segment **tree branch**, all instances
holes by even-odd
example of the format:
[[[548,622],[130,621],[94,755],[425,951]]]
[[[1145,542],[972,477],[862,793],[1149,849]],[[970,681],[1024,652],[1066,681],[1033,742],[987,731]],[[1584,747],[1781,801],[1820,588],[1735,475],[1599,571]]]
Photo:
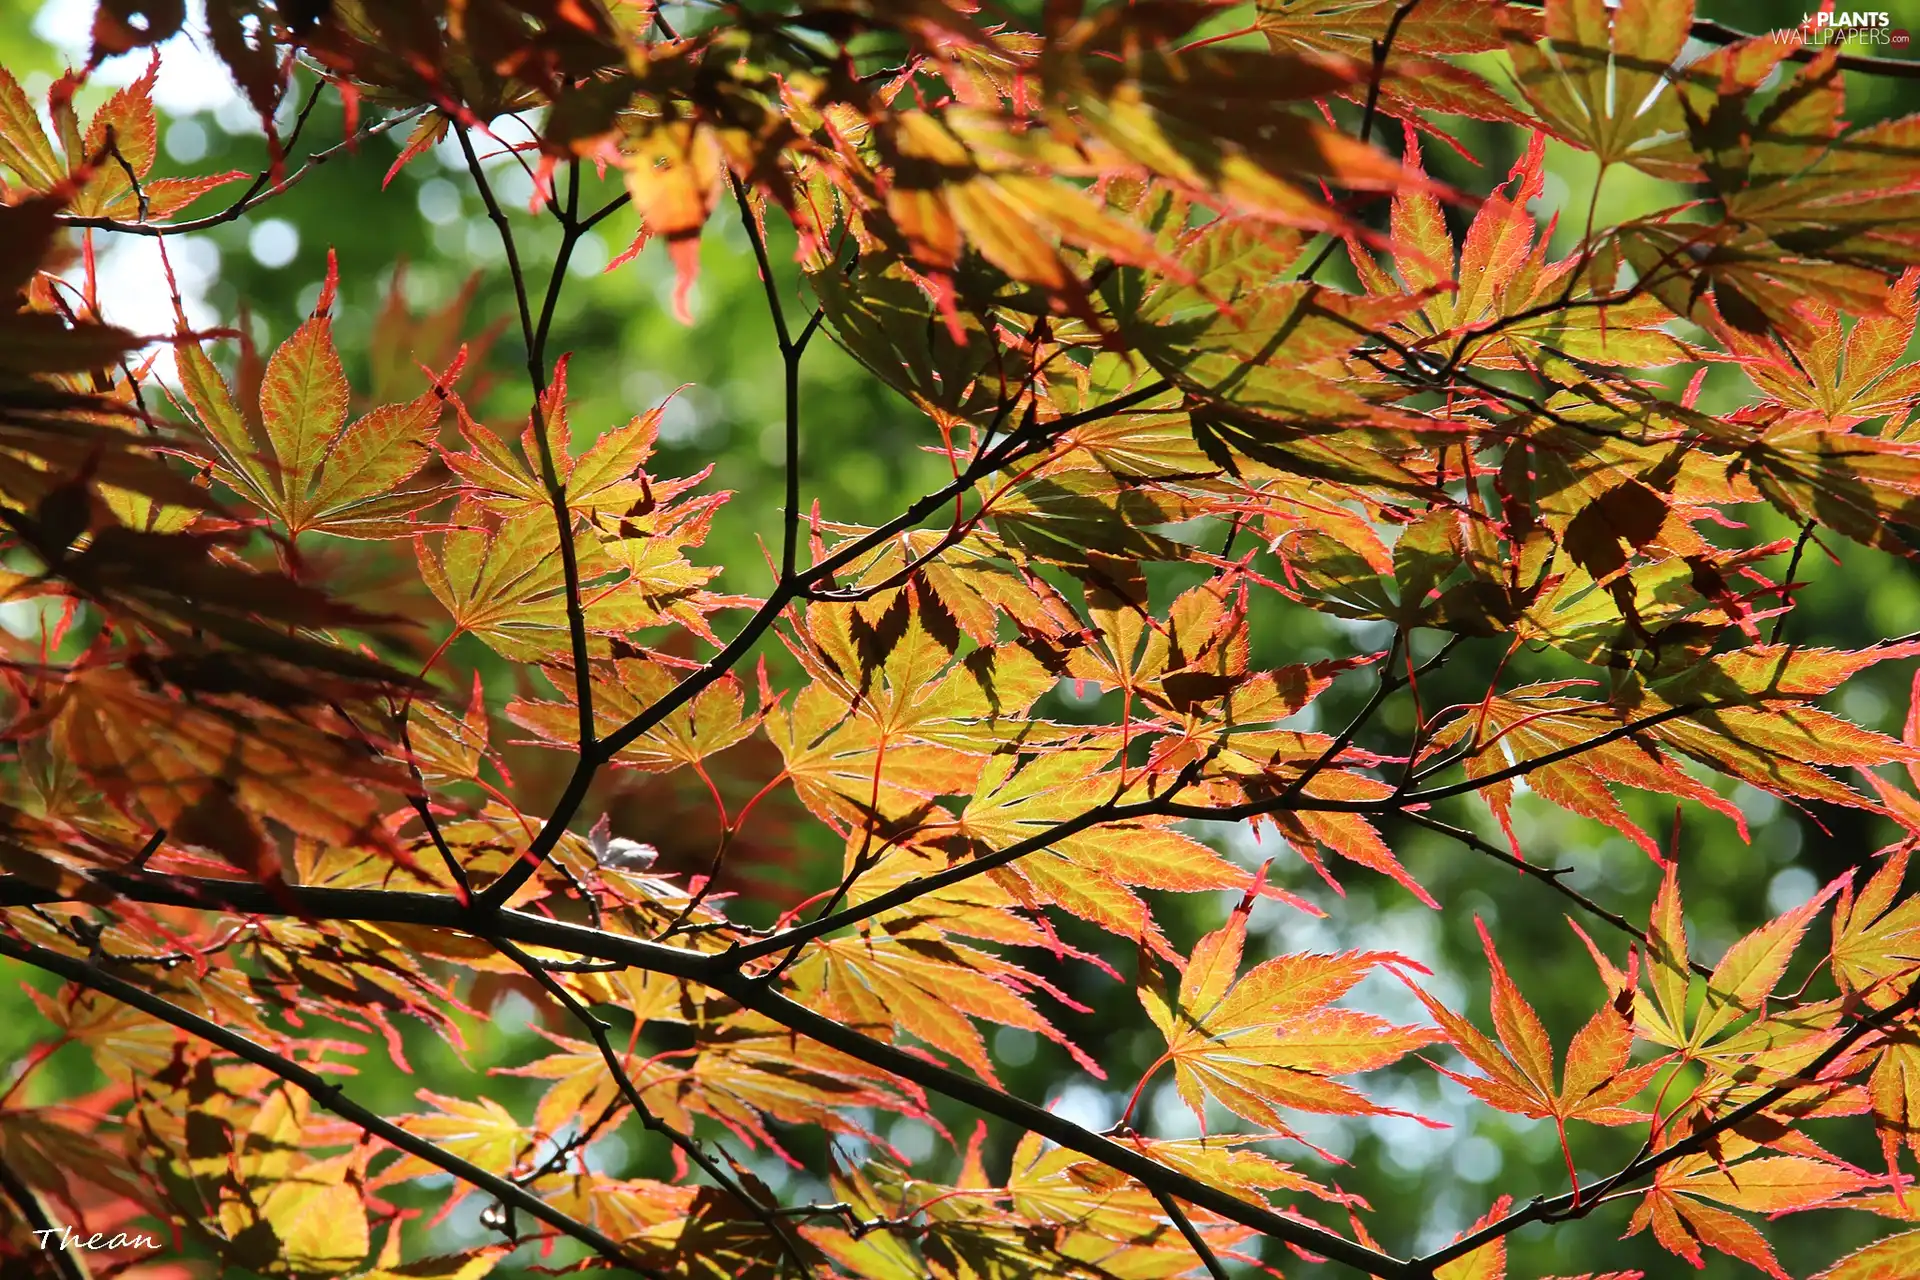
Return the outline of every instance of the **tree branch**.
[[[267,1070],[306,1092],[315,1102],[390,1145],[471,1184],[585,1245],[607,1260],[651,1276],[659,1274],[637,1261],[620,1244],[586,1223],[580,1222],[511,1182],[444,1151],[348,1098],[343,1089],[312,1071],[227,1028],[184,1009],[105,972],[85,960],[25,942],[0,931],[0,954],[56,975],[132,1007]]]
[[[1173,1197],[1166,1192],[1155,1188],[1153,1193],[1164,1211],[1180,1232],[1207,1270],[1212,1280],[1229,1280],[1224,1267],[1212,1249],[1199,1234],[1188,1216],[1179,1207]]]
[[[526,365],[533,394],[532,423],[541,474],[556,524],[563,575],[578,717],[578,745],[583,760],[591,753],[595,739],[592,678],[583,599],[570,503],[556,464],[545,401],[547,390],[545,344],[570,256],[580,234],[573,220],[579,189],[579,161],[571,165],[568,216],[564,219],[561,244],[554,263],[537,325],[531,312],[527,285],[508,218],[497,201],[464,125],[456,125],[455,132],[469,171],[502,242],[512,282],[526,350]]]
[[[1158,1164],[1150,1157],[974,1079],[839,1024],[774,991],[737,967],[737,951],[702,954],[511,910],[490,911],[461,905],[449,895],[395,891],[282,886],[275,893],[252,881],[191,881],[152,875],[128,876],[108,873],[99,878],[131,899],[156,904],[225,908],[259,915],[299,914],[316,918],[422,925],[597,957],[700,983],[789,1028],[859,1060],[1031,1131],[1219,1216],[1381,1276],[1399,1277],[1403,1263]],[[61,894],[0,876],[0,906],[62,900]],[[119,990],[201,1023],[148,993],[100,975],[116,989],[99,988],[120,999]],[[36,951],[0,934],[0,956]],[[54,953],[46,953],[66,968],[92,972],[92,966]],[[258,1054],[267,1052],[235,1036]],[[321,1088],[333,1087],[305,1072]],[[494,1183],[474,1183],[491,1193]],[[409,1141],[432,1148],[400,1130]]]
[[[795,576],[799,523],[799,376],[801,359],[822,312],[818,309],[797,343],[791,336],[778,291],[762,228],[740,180],[729,172],[729,180],[742,223],[753,250],[782,359],[784,379],[784,474],[785,491],[780,578],[784,582]]]

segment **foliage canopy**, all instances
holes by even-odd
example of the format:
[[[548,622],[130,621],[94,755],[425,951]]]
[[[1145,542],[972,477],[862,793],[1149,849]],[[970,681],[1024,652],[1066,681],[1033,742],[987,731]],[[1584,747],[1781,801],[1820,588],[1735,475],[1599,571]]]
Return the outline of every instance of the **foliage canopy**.
[[[30,622],[0,632],[7,732],[0,825],[0,955],[65,983],[38,1006],[58,1030],[0,1095],[6,1247],[68,1275],[76,1255],[34,1244],[57,1225],[152,1231],[263,1275],[479,1278],[528,1245],[550,1266],[679,1276],[1143,1280],[1253,1266],[1413,1280],[1504,1278],[1511,1232],[1601,1213],[1698,1266],[1710,1251],[1786,1276],[1756,1218],[1837,1206],[1908,1222],[1920,1107],[1920,899],[1905,891],[1920,815],[1920,710],[1896,739],[1820,705],[1863,669],[1920,656],[1912,637],[1841,651],[1787,638],[1807,557],[1843,540],[1906,556],[1920,523],[1920,117],[1848,121],[1846,79],[1902,66],[1702,23],[1674,0],[1047,3],[1035,18],[951,0],[714,1],[672,20],[648,3],[208,0],[205,37],[258,112],[271,160],[260,172],[156,177],[155,46],[185,21],[181,4],[102,0],[90,66],[53,83],[43,110],[0,68],[0,580]],[[114,235],[177,240],[239,220],[384,133],[406,138],[394,169],[454,148],[501,239],[513,313],[412,312],[397,283],[357,383],[334,333],[340,276],[393,264],[333,263],[307,318],[269,350],[247,316],[155,336],[105,323],[94,247]],[[559,304],[575,247],[609,218],[670,257],[686,315],[711,225],[737,218],[766,286],[786,491],[753,596],[704,555],[726,475],[658,471],[664,405],[620,425],[573,420]],[[1372,876],[1443,912],[1388,837],[1425,828],[1566,905],[1595,972],[1581,1027],[1556,1037],[1526,998],[1527,966],[1484,923],[1486,1018],[1474,1017],[1398,949],[1249,956],[1255,904],[1321,910],[1201,840],[1197,821],[1244,823],[1333,885]],[[1567,1185],[1517,1188],[1423,1256],[1389,1253],[1304,1132],[1301,1115],[1404,1116],[1365,1077],[1420,1057],[1490,1109],[1554,1126]],[[1882,852],[1704,962],[1688,941],[1682,825],[1653,829],[1644,797],[1744,830],[1731,782],[1900,833]],[[1166,1050],[1129,1089],[1172,1089],[1201,1134],[1157,1136],[1137,1106],[1102,1133],[1004,1089],[984,1027],[1031,1032],[1104,1079],[1102,1048],[1057,1027],[1063,964],[1129,988]],[[804,502],[802,365],[824,336],[883,382],[951,479],[873,525]],[[399,1014],[449,1039],[509,987],[548,1007],[531,1115],[473,1088],[390,1116],[354,1098],[354,1057],[406,1059]],[[1522,789],[1637,844],[1661,869],[1652,903],[1617,911],[1525,848],[1513,812]],[[654,846],[596,816],[623,775],[682,773],[709,792],[720,832],[700,875],[661,875]],[[1541,223],[1548,139],[1669,184],[1677,202],[1610,225]],[[730,849],[780,795],[839,851],[837,882],[809,897],[728,880]],[[875,1136],[880,1112],[939,1124],[954,1102],[1016,1136],[990,1168],[983,1122],[951,1180],[929,1177]],[[449,1173],[496,1240],[428,1258],[404,1185]],[[1529,137],[1506,180],[1475,191],[1433,175],[1464,117]],[[1349,621],[1350,651],[1252,663],[1254,621],[1309,611]],[[107,1084],[61,1106],[27,1106],[19,1082],[71,1044],[88,1049]],[[1913,1274],[1920,1232],[1892,1229],[1821,1274],[1839,1280]],[[819,1199],[783,1202],[750,1157],[811,1151]],[[670,1150],[674,1177],[619,1175],[604,1158],[623,1130]],[[1633,1131],[1639,1154],[1596,1178],[1579,1164],[1593,1125]],[[83,121],[75,100],[101,61],[153,59]],[[1238,902],[1197,939],[1166,923],[1170,893]],[[1427,1018],[1405,1024],[1359,1006],[1362,984],[1398,985]],[[1340,681],[1370,690],[1356,717],[1329,732],[1316,704]],[[500,156],[531,178],[533,208],[505,208],[493,188]],[[1488,678],[1463,702],[1430,691],[1474,653]],[[302,157],[299,138],[325,101],[347,138]],[[757,747],[778,767],[745,797],[728,760]],[[86,1259],[100,1275],[154,1264],[132,1245]],[[1708,373],[1741,380],[1736,410],[1703,408]],[[550,788],[508,766],[543,752],[568,763]],[[1759,540],[1747,523],[1770,507],[1799,536]],[[551,262],[526,253],[531,225],[558,234]]]

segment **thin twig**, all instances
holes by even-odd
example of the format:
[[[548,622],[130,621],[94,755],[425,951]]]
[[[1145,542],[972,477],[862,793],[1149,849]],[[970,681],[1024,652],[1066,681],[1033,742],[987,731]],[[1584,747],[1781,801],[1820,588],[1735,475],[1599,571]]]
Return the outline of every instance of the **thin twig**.
[[[1391,17],[1382,37],[1373,41],[1371,48],[1372,58],[1367,92],[1358,137],[1362,143],[1368,142],[1377,116],[1378,101],[1387,62],[1401,26],[1423,0],[1403,0]],[[1314,258],[1295,278],[1309,282],[1330,257],[1335,247],[1343,241],[1329,231]]]
[[[1297,797],[1320,772],[1342,754],[1385,702],[1404,682],[1396,670],[1396,660],[1406,639],[1405,628],[1396,628],[1374,691],[1368,701],[1337,737],[1291,781],[1280,797],[1283,804]]]
[[[155,830],[128,864],[128,870],[137,872],[144,870],[147,864],[165,843],[167,833],[166,828],[162,827]]]
[[[1398,815],[1402,819],[1446,836],[1476,851],[1502,862],[1547,885],[1579,906],[1582,910],[1633,938],[1644,946],[1648,941],[1646,933],[1617,912],[1611,911],[1565,883],[1563,879],[1573,869],[1566,867],[1545,867],[1527,861],[1470,831],[1437,819],[1418,811],[1403,811]],[[1691,971],[1704,978],[1712,978],[1712,970],[1700,962],[1690,960]]]
[[[782,359],[784,378],[784,467],[785,495],[780,576],[784,582],[795,575],[800,522],[799,469],[800,415],[799,378],[801,359],[823,313],[823,308],[817,308],[798,340],[791,336],[761,226],[741,181],[730,173],[729,179],[743,227],[752,246]]]
[[[1806,549],[1816,530],[1817,522],[1810,520],[1804,524],[1794,545],[1786,572],[1781,581],[1779,590],[1782,606],[1790,603],[1789,593]],[[1770,644],[1777,645],[1781,642],[1790,614],[1783,611],[1776,620],[1769,639]]]
[[[338,144],[310,154],[304,165],[269,187],[270,171],[262,171],[242,196],[218,213],[188,221],[173,223],[131,222],[104,216],[60,215],[56,220],[62,226],[155,237],[162,237],[210,229],[235,221],[253,208],[290,190],[316,169],[365,142],[415,118],[428,109],[424,106],[411,108],[368,125]],[[287,142],[290,147],[317,100],[320,84],[315,85]]]
[[[625,1098],[616,1097],[609,1100],[592,1122],[572,1133],[564,1142],[557,1144],[554,1152],[539,1165],[520,1174],[512,1175],[512,1181],[521,1186],[532,1185],[562,1167],[570,1155],[589,1145],[614,1118],[625,1104]]]
[[[406,797],[456,885],[463,900],[471,900],[472,887],[464,867],[455,856],[431,807],[424,778],[411,744],[407,718],[404,712],[397,717],[400,743],[408,767],[419,791]]]
[[[1368,90],[1358,135],[1361,142],[1368,142],[1377,114],[1378,99],[1389,55],[1402,25],[1423,0],[1403,0],[1391,17],[1382,37],[1372,43],[1372,60]]]
[[[495,936],[486,940],[517,964],[573,1016],[583,1026],[594,1041],[621,1094],[644,1127],[668,1140],[722,1189],[760,1220],[804,1274],[809,1269],[798,1243],[770,1208],[755,1201],[704,1149],[696,1139],[659,1119],[648,1107],[607,1036],[607,1024],[560,983],[546,967],[508,939]]]
[[[104,146],[106,153],[115,160],[129,184],[132,192],[136,199],[137,220],[143,223],[147,221],[150,211],[149,199],[140,182],[138,174],[119,148],[116,127],[109,124],[105,131]]]

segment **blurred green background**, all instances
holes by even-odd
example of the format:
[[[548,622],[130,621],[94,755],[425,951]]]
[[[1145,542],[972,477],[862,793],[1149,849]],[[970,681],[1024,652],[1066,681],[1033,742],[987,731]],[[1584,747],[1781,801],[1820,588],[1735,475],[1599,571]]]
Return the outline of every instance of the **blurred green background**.
[[[740,226],[724,208],[705,239],[690,328],[670,315],[671,272],[658,245],[611,273],[602,269],[634,233],[631,215],[615,214],[578,252],[557,319],[552,349],[571,352],[575,446],[669,397],[655,475],[684,475],[715,464],[709,487],[734,491],[696,561],[726,566],[719,588],[758,594],[769,584],[763,551],[778,535],[781,386],[770,324]],[[447,305],[479,273],[465,331],[471,337],[513,314],[498,241],[452,148],[425,154],[381,187],[403,129],[317,171],[294,190],[236,223],[171,244],[194,321],[230,323],[246,311],[263,345],[284,339],[316,296],[330,246],[341,261],[338,337],[358,396],[376,376],[368,346],[401,259],[405,300],[422,312]],[[1380,877],[1348,872],[1342,901],[1296,858],[1221,826],[1203,833],[1249,867],[1274,855],[1273,878],[1330,912],[1324,921],[1263,901],[1252,921],[1265,951],[1386,947],[1433,967],[1435,994],[1485,1020],[1487,981],[1473,920],[1482,917],[1560,1044],[1595,1009],[1603,991],[1554,894],[1470,851],[1400,824],[1388,833],[1410,868],[1447,908],[1435,913]],[[1375,1205],[1368,1227],[1395,1252],[1440,1245],[1506,1193],[1520,1200],[1565,1189],[1554,1126],[1467,1107],[1465,1092],[1412,1059],[1366,1082],[1377,1100],[1454,1126],[1303,1117],[1302,1131],[1349,1163],[1334,1168],[1302,1148],[1274,1152]],[[1729,790],[1753,825],[1750,844],[1726,821],[1690,806],[1677,837],[1697,956],[1712,960],[1738,935],[1871,859],[1894,833],[1860,813],[1802,812],[1747,787]],[[944,478],[933,429],[826,341],[806,362],[802,495],[831,520],[877,523]],[[1103,1086],[1031,1034],[1001,1030],[990,1042],[1011,1089],[1104,1128],[1161,1045],[1127,988],[1092,969],[1037,954],[1024,959],[1094,1011],[1047,1011],[1113,1073]],[[414,1090],[490,1095],[526,1115],[538,1082],[485,1074],[542,1055],[531,1004],[512,992],[468,1032],[465,1061],[420,1029],[409,1028],[413,1075],[369,1061],[353,1092],[388,1113],[414,1109]],[[1796,642],[1853,647],[1920,630],[1920,580],[1897,558],[1825,537],[1801,570],[1809,583],[1789,630]],[[257,124],[214,63],[176,41],[165,54],[161,173],[257,170],[264,157]],[[1649,858],[1609,830],[1522,796],[1515,827],[1534,861],[1576,867],[1570,884],[1641,920],[1658,878]],[[733,855],[727,888],[771,909],[795,902],[838,877],[840,847],[793,803],[763,805]],[[1625,1206],[1512,1239],[1513,1277],[1640,1267],[1656,1278],[1688,1270],[1644,1236],[1620,1243]],[[711,847],[715,822],[702,797],[671,782],[612,787],[599,798],[620,833],[660,845],[671,869],[696,870]],[[0,58],[38,98],[64,60],[84,57],[88,0],[0,3]],[[1254,616],[1256,666],[1384,648],[1385,628],[1344,623],[1265,599]],[[152,242],[128,238],[105,248],[102,289],[110,318],[149,333],[172,327]],[[1787,1270],[1801,1277],[1893,1224],[1825,1212],[1788,1218],[1766,1228]],[[1460,120],[1456,133],[1483,168],[1427,147],[1428,162],[1463,187],[1482,190],[1503,176],[1525,140],[1502,128]],[[1851,719],[1898,734],[1913,665],[1889,663],[1854,680],[1834,702]],[[1595,177],[1589,158],[1553,145],[1540,217],[1563,211],[1562,243],[1575,236]],[[550,220],[527,213],[528,179],[507,159],[489,166],[537,280],[558,241]],[[484,417],[506,423],[525,412],[518,329],[510,326],[487,353]],[[361,591],[443,625],[399,554],[351,572]],[[1678,202],[1682,193],[1624,168],[1609,174],[1598,209],[1602,224]],[[1479,698],[1500,647],[1471,643],[1426,691],[1429,707]],[[878,1118],[885,1137],[931,1179],[958,1169],[951,1143],[924,1124]],[[1225,918],[1229,895],[1162,896],[1155,907],[1175,941],[1189,942]],[[10,972],[0,984],[0,1063],[22,1054],[45,1030]],[[1849,116],[1860,122],[1920,108],[1915,82],[1854,76]],[[1637,1133],[1580,1128],[1574,1142],[1582,1177],[1609,1171],[1635,1154]],[[1799,1],[1703,3],[1701,13],[1753,31],[1799,23]],[[560,756],[513,752],[521,806],[536,811],[559,782]],[[599,1152],[610,1169],[663,1175],[666,1155],[628,1126]],[[87,1061],[65,1051],[31,1081],[29,1098],[45,1102],[93,1083]],[[1193,1122],[1163,1076],[1134,1123],[1161,1136],[1193,1132]],[[746,746],[724,758],[729,796],[748,794],[778,768],[769,751]],[[494,706],[538,682],[472,647],[455,656],[483,667]],[[1356,1002],[1405,1022],[1424,1019],[1409,995],[1385,980],[1369,980]],[[1321,725],[1344,723],[1371,689],[1365,675],[1346,678],[1317,707]],[[477,1197],[435,1230],[433,1252],[481,1241]],[[1872,1169],[1880,1159],[1863,1126],[1817,1127],[1815,1135]],[[761,1152],[753,1166],[790,1200],[818,1190],[812,1178]],[[339,140],[341,113],[330,97],[315,111],[299,155]],[[1749,390],[1738,372],[1715,369],[1702,407],[1728,410]],[[1388,749],[1411,728],[1405,699],[1395,701],[1363,744]],[[1062,935],[1131,971],[1124,946],[1067,921]],[[1768,540],[1795,532],[1769,510],[1751,509],[1741,539]],[[389,396],[418,394],[419,374],[384,350]],[[816,1170],[827,1154],[813,1134],[782,1134],[792,1153]],[[1667,804],[1647,801],[1634,812],[1665,840],[1676,820]],[[1499,837],[1478,803],[1458,801],[1445,817]],[[1084,720],[1109,710],[1057,694],[1044,711]],[[782,292],[797,312],[789,243],[775,238]],[[987,1164],[999,1173],[1018,1134],[994,1129]],[[964,1143],[973,1115],[940,1107],[948,1131]],[[1159,602],[1198,576],[1183,570],[1155,580]],[[1337,1273],[1268,1251],[1290,1276]],[[1711,1254],[1706,1276],[1735,1276],[1744,1266]],[[429,1184],[395,1198],[433,1208],[438,1192]],[[1805,971],[1822,947],[1824,924],[1810,938],[1795,974]],[[98,83],[124,82],[140,69],[123,58]],[[1563,670],[1543,660],[1523,659],[1512,675]],[[1621,940],[1595,932],[1617,960]],[[588,183],[600,200],[618,188]]]

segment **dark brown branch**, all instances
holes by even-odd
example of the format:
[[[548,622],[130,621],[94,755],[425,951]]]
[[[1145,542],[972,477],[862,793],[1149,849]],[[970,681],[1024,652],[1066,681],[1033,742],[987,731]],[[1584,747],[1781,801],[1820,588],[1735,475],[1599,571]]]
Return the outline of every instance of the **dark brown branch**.
[[[106,973],[85,960],[25,942],[0,931],[0,954],[43,970],[121,1002],[263,1068],[306,1092],[315,1102],[391,1146],[419,1158],[543,1222],[555,1230],[585,1244],[607,1260],[650,1276],[658,1274],[634,1259],[620,1244],[591,1226],[577,1220],[511,1182],[444,1151],[348,1098],[340,1086],[230,1029],[178,1007],[148,991]]]
[[[1335,739],[1291,781],[1281,796],[1281,802],[1289,802],[1302,793],[1307,784],[1345,751],[1362,729],[1372,720],[1386,700],[1406,682],[1395,670],[1396,661],[1406,640],[1405,627],[1396,629],[1373,693],[1361,709]]]
[[[1378,102],[1387,62],[1400,28],[1422,0],[1403,0],[1391,17],[1382,38],[1374,40],[1371,47],[1371,66],[1367,92],[1358,136],[1362,143],[1369,141],[1377,114]],[[1318,271],[1330,258],[1335,248],[1343,242],[1341,237],[1324,232],[1325,238],[1315,256],[1296,278],[1302,281],[1311,281]]]
[[[1817,521],[1810,520],[1804,523],[1796,540],[1786,570],[1779,587],[1781,605],[1789,604],[1791,587],[1801,564],[1806,548],[1813,537],[1817,527]],[[1789,615],[1783,612],[1776,620],[1769,638],[1769,644],[1776,645],[1781,643]]]
[[[1212,1249],[1199,1234],[1189,1218],[1180,1208],[1172,1196],[1162,1190],[1154,1189],[1153,1193],[1163,1210],[1181,1233],[1191,1248],[1203,1264],[1213,1280],[1229,1280],[1224,1267]]]
[[[128,866],[129,870],[137,872],[145,869],[146,865],[165,843],[167,833],[165,828],[157,828],[137,852]]]
[[[578,230],[583,233],[592,229],[607,217],[627,206],[631,201],[631,193],[622,193],[578,223]]]
[[[407,797],[410,806],[420,821],[462,896],[471,899],[472,886],[464,868],[451,849],[432,809],[426,789],[426,782],[411,745],[407,716],[404,711],[397,717],[400,743],[411,775],[419,791]]]
[[[595,957],[698,982],[832,1048],[1104,1162],[1142,1182],[1227,1219],[1382,1276],[1402,1276],[1401,1262],[1164,1167],[1139,1151],[1090,1132],[1072,1122],[976,1080],[848,1028],[791,1001],[735,967],[738,951],[702,954],[515,911],[464,907],[449,895],[394,891],[284,886],[272,893],[255,882],[105,873],[99,878],[128,898],[148,903],[225,909],[267,916],[295,912],[317,918],[422,925]],[[0,877],[0,906],[61,900],[61,895],[12,877]],[[0,935],[0,956],[23,945]],[[134,995],[172,1009],[135,987]],[[83,962],[56,957],[59,961],[90,970]]]
[[[147,221],[150,209],[149,199],[140,182],[138,174],[119,148],[116,128],[111,124],[106,127],[104,146],[106,152],[116,163],[125,177],[136,200],[137,220],[142,223]]]
[[[547,390],[545,344],[570,256],[580,234],[571,217],[577,207],[579,172],[577,159],[571,167],[568,214],[538,321],[532,315],[527,284],[510,223],[495,196],[464,125],[454,129],[470,174],[502,242],[512,283],[526,351],[526,367],[533,394],[532,423],[542,480],[556,524],[563,576],[578,721],[578,745],[583,761],[591,752],[596,738],[591,667],[581,582],[570,502],[556,464],[545,402]]]
[[[752,208],[746,189],[736,176],[728,174],[732,192],[760,274],[783,365],[784,383],[784,473],[785,492],[780,575],[782,582],[795,575],[800,517],[799,480],[799,376],[802,356],[823,312],[818,309],[797,341],[790,334],[761,225]]]
[[[1388,59],[1401,27],[1423,0],[1403,0],[1393,13],[1382,37],[1372,43],[1372,54],[1368,90],[1358,135],[1361,142],[1368,142],[1377,116],[1378,101]]]

